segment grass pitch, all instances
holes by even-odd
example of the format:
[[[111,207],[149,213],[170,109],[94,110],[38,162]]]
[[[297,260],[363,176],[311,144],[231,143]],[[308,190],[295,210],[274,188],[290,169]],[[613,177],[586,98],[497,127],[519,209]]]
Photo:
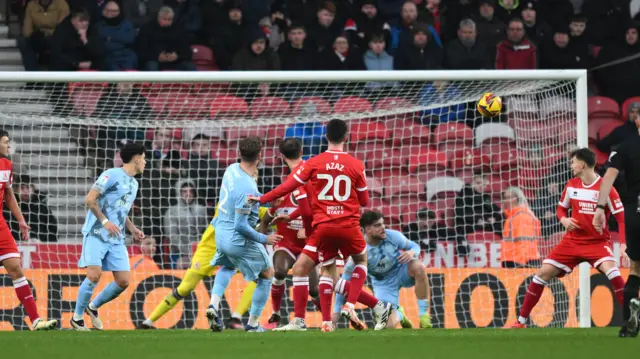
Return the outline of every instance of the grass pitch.
[[[213,333],[208,331],[184,330],[79,332],[67,331],[41,332],[0,332],[0,354],[2,358],[119,359],[131,358],[142,359],[179,358],[234,358],[241,359],[262,358],[277,359],[285,357],[312,359],[372,358],[399,359],[445,358],[449,359],[466,358],[550,359],[595,358],[615,358],[621,355],[637,355],[640,344],[640,339],[617,338],[617,328],[594,328],[590,329],[536,329],[514,330],[480,329],[452,330],[397,330],[356,332],[352,330],[340,330],[334,333],[325,334],[318,331],[311,331],[304,333],[247,333],[236,331]]]

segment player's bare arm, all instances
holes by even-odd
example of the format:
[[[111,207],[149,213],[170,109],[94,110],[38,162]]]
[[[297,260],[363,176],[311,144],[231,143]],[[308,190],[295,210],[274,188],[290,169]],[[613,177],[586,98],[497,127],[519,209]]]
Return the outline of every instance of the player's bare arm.
[[[91,189],[85,198],[84,203],[110,234],[114,236],[120,236],[120,230],[117,225],[109,221],[105,214],[102,211],[99,205],[98,201],[101,194],[97,189]]]
[[[16,198],[12,188],[5,188],[4,196],[7,206],[10,210],[13,216],[18,220],[21,236],[25,240],[29,240],[29,230],[31,229],[26,222]]]
[[[260,220],[259,228],[259,232],[265,234],[267,234],[273,218],[269,212],[270,211],[266,211],[266,212]]]
[[[133,235],[133,239],[136,241],[140,241],[145,238],[145,235],[143,231],[137,228],[130,218],[126,217],[126,227],[129,232]]]
[[[619,173],[618,169],[610,167],[606,172],[603,178],[600,186],[599,199],[598,206],[597,206],[593,220],[593,225],[596,230],[600,233],[602,233],[603,229],[606,224],[606,220],[604,211],[607,205],[607,200],[612,189],[615,181]]]

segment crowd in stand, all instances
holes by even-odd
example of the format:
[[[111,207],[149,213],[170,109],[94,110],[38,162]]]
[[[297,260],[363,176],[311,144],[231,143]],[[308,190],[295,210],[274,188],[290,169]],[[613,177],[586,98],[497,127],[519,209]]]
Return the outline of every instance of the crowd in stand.
[[[296,0],[59,0],[30,0],[25,7],[18,6],[23,30],[18,42],[27,72],[48,69],[54,71],[92,70],[111,71],[203,70],[240,71],[344,70],[529,69],[593,69],[590,90],[622,102],[627,98],[639,95],[640,65],[638,36],[640,7],[637,0],[545,0],[529,1],[507,0],[352,0],[330,1]],[[211,151],[217,134],[209,132],[182,133],[178,147],[175,133],[167,128],[153,129],[148,146],[151,152],[149,169],[141,181],[141,197],[136,211],[142,214],[143,226],[154,238],[165,238],[172,267],[179,268],[188,265],[192,242],[198,239],[212,214],[224,165]],[[486,194],[487,177],[477,172],[454,201],[455,221],[446,226],[431,209],[419,209],[415,221],[405,224],[404,232],[428,251],[433,251],[438,240],[454,240],[458,254],[467,255],[466,235],[476,231],[491,232],[500,237],[538,237],[561,231],[554,214],[558,197],[570,174],[565,160],[553,168],[530,204],[518,188],[511,188],[498,199]],[[110,85],[96,107],[96,116],[112,119],[152,119],[152,109],[138,88],[126,84]],[[118,140],[144,140],[146,130],[108,127],[98,128],[94,139],[85,144],[91,158],[107,159],[107,163],[97,164],[98,170],[110,166]],[[426,111],[417,120],[428,127],[451,121],[465,121],[473,129],[477,116],[465,114],[470,107],[464,104]],[[452,98],[459,89],[435,82],[422,89],[422,99]],[[606,153],[631,131],[624,127],[598,142],[598,147]],[[260,175],[260,189],[268,189],[278,184],[281,176],[265,166]],[[529,248],[520,263],[505,259],[504,266],[536,265],[536,248]],[[212,50],[211,62],[205,65],[194,62],[198,46]],[[286,136],[319,131],[315,128],[291,126]],[[313,154],[322,144],[320,129],[318,142],[305,143],[305,154]],[[24,204],[39,201],[36,189],[28,186],[31,198],[24,194]],[[396,84],[367,83],[369,91]],[[634,104],[629,116],[638,116],[640,104]],[[40,216],[51,216],[50,211],[39,209]],[[529,232],[512,233],[516,227]],[[269,92],[261,88],[244,91]],[[45,222],[55,226],[55,219]]]

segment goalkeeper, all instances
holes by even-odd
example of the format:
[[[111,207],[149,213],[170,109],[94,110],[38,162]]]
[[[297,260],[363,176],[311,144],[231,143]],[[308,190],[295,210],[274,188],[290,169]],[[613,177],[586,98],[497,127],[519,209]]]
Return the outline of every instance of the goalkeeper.
[[[214,273],[215,267],[211,266],[210,264],[216,252],[215,229],[211,223],[203,234],[192,259],[190,268],[187,271],[181,283],[169,294],[164,299],[154,310],[148,318],[139,327],[139,329],[155,329],[153,324],[173,308],[179,301],[187,296],[192,292],[202,279],[209,277]],[[256,283],[252,281],[247,283],[239,304],[227,324],[227,328],[232,329],[243,329],[241,318],[248,311],[251,305],[253,294],[256,288]],[[259,217],[262,218],[267,212],[267,207],[260,207],[259,212]],[[218,205],[213,218],[215,219],[218,214]]]

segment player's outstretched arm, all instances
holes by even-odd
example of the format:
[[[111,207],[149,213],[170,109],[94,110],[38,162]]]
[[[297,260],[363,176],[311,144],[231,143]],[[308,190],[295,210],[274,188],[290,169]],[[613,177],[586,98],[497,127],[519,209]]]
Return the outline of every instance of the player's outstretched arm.
[[[19,224],[21,235],[24,241],[29,239],[29,232],[30,228],[26,222],[16,198],[12,188],[5,188],[4,197],[8,208]]]
[[[304,182],[301,182],[296,179],[295,176],[292,176],[283,183],[271,191],[259,197],[258,201],[262,204],[268,203],[273,201],[286,195],[292,192],[296,189],[304,184]]]
[[[398,247],[400,249],[406,251],[398,257],[398,261],[403,264],[409,263],[411,260],[415,259],[419,256],[420,252],[420,248],[419,244],[410,240],[403,234],[397,231],[393,230],[388,230],[386,240]]]
[[[606,172],[602,179],[600,186],[598,208],[596,208],[595,214],[592,223],[594,227],[598,232],[602,233],[603,229],[606,224],[606,217],[604,213],[604,208],[606,208],[608,199],[614,183],[619,173],[618,169],[614,167],[609,167]]]

